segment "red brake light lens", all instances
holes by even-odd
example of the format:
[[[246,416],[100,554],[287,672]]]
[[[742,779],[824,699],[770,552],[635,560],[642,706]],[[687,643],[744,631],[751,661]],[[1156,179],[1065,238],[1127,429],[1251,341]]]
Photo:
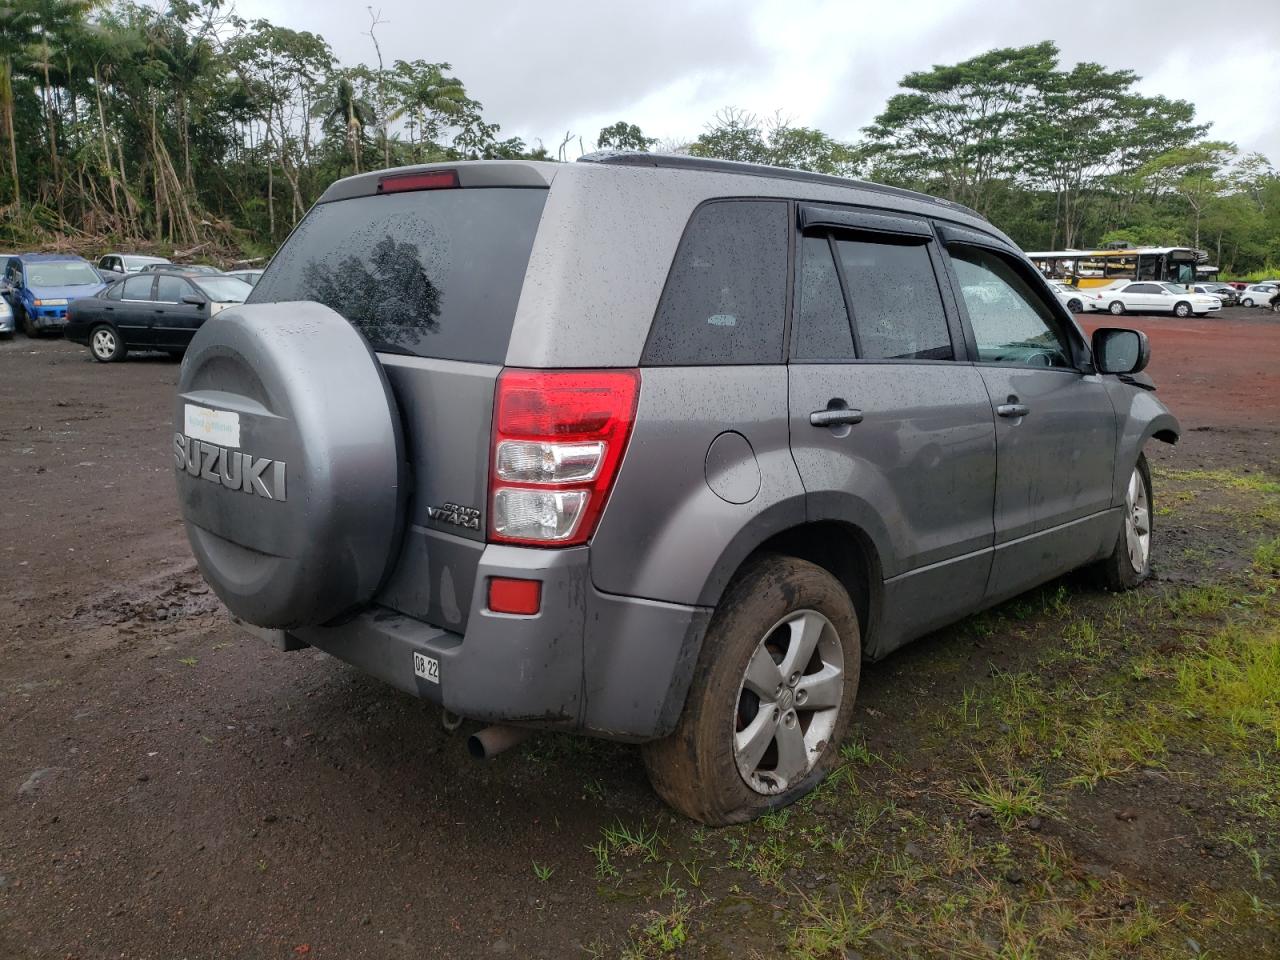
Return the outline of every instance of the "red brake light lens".
[[[424,190],[458,188],[460,184],[457,172],[453,169],[423,173],[404,174],[385,177],[379,180],[377,190],[378,194]]]
[[[490,537],[493,541],[545,546],[565,546],[585,543],[594,532],[631,434],[641,378],[637,370],[575,371],[536,371],[511,369],[500,374],[495,400],[490,482]]]

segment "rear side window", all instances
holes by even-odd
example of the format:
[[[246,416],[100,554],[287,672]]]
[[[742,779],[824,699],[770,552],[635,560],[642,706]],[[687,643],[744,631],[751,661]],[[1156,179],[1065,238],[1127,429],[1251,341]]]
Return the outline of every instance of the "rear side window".
[[[781,201],[717,201],[703,205],[693,215],[678,248],[644,353],[643,362],[649,365],[696,365],[769,364],[781,362],[785,320],[788,231],[787,204]]]
[[[249,303],[315,300],[339,312],[378,350],[451,360],[502,363],[505,359],[521,288],[547,193],[545,189],[513,188],[459,188],[373,195],[319,204],[310,211],[272,261],[249,298]]]
[[[952,360],[954,355],[940,293],[927,246],[916,242],[896,242],[856,239],[839,239],[837,248],[844,274],[862,359],[913,359]]]
[[[798,277],[798,313],[793,338],[793,354],[795,358],[807,360],[847,360],[855,356],[847,310],[829,241],[826,236],[805,236],[801,243]]]

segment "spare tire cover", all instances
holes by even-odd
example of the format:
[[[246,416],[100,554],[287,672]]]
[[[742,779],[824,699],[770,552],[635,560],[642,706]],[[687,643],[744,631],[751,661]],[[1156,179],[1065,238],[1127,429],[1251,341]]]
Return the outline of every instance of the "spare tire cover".
[[[203,576],[234,615],[261,627],[284,628],[324,623],[370,600],[394,561],[402,530],[407,485],[399,414],[384,371],[364,339],[341,315],[312,301],[247,305],[225,310],[208,320],[195,335],[182,363],[176,403],[173,451],[180,505],[188,536]]]

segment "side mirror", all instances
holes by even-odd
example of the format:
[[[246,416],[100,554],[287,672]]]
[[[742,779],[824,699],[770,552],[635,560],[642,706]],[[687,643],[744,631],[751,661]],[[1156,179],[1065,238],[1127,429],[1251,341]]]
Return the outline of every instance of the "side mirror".
[[[1106,374],[1132,374],[1140,372],[1148,365],[1150,357],[1149,341],[1145,333],[1137,330],[1121,328],[1099,328],[1092,335],[1092,350],[1095,364],[1099,372]]]
[[[199,307],[203,307],[206,301],[198,295],[192,294],[187,294],[182,297],[182,303]]]

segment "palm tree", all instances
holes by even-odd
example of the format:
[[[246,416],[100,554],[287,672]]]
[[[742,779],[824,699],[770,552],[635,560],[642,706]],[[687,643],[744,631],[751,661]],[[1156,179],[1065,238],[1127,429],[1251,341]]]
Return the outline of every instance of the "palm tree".
[[[399,60],[393,66],[393,84],[402,105],[388,116],[387,122],[391,123],[408,116],[411,130],[417,128],[418,136],[412,142],[415,160],[421,160],[420,147],[424,141],[435,142],[444,127],[454,125],[469,111],[478,110],[479,105],[469,98],[461,81],[443,72],[452,69],[450,63],[430,63],[420,60],[409,62]]]
[[[376,122],[375,114],[371,105],[358,94],[349,76],[344,73],[338,76],[331,95],[320,108],[324,124],[331,127],[339,127],[345,131],[345,138],[352,157],[355,174],[360,172],[360,149],[365,127]]]

